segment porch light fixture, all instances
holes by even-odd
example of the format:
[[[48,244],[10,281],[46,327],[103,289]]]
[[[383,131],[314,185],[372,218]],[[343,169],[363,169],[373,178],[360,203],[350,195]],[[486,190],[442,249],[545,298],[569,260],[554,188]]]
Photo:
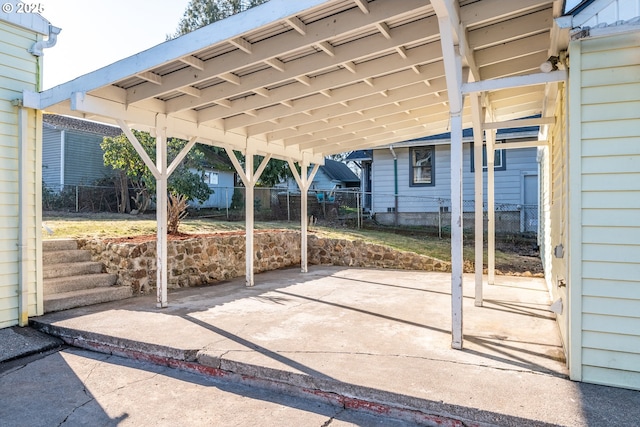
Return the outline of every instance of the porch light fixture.
[[[547,60],[540,65],[540,70],[545,73],[549,73],[549,72],[558,70],[559,57],[557,56],[550,56]]]

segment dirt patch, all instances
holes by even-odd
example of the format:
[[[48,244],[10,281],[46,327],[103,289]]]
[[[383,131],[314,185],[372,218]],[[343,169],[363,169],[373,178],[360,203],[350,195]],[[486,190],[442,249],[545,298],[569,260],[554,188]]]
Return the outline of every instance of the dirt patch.
[[[496,260],[496,266],[497,274],[512,275],[530,275],[538,277],[544,277],[544,272],[538,246],[528,241],[526,242],[510,243],[502,242],[496,244],[496,248],[510,256],[506,259]]]

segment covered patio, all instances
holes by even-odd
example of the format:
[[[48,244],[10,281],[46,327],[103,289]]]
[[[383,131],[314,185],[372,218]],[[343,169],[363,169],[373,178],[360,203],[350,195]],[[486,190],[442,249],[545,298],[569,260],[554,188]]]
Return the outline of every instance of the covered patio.
[[[631,392],[575,383],[569,380],[554,314],[548,311],[549,297],[543,279],[499,276],[495,285],[486,290],[484,307],[475,307],[472,290],[464,292],[464,308],[473,320],[465,325],[465,348],[461,351],[450,350],[450,274],[312,266],[306,274],[293,269],[261,273],[255,287],[245,287],[242,278],[214,286],[169,291],[170,306],[160,311],[153,307],[153,295],[53,313],[32,320],[33,326],[78,347],[198,372],[259,387],[266,387],[341,405],[439,425],[599,425],[606,420],[596,418],[610,412],[591,412],[592,407],[628,405]],[[633,418],[634,411],[618,411]]]
[[[268,3],[180,37],[43,92],[24,94],[24,106],[119,125],[157,179],[158,232],[157,307],[168,307],[166,234],[167,178],[196,142],[226,148],[247,190],[246,197],[253,200],[253,188],[270,158],[286,159],[294,172],[302,195],[302,271],[306,273],[306,196],[312,176],[327,154],[391,144],[413,138],[450,131],[452,136],[451,174],[452,226],[452,273],[449,278],[452,348],[463,348],[462,171],[462,128],[472,126],[476,140],[476,203],[482,204],[482,142],[486,139],[488,164],[489,246],[489,283],[493,283],[493,172],[492,163],[496,128],[541,125],[541,138],[534,145],[545,146],[546,126],[554,122],[555,85],[566,78],[561,50],[566,38],[552,19],[562,14],[562,0],[519,0],[515,1],[391,0],[273,0]],[[157,159],[150,159],[137,141],[131,129],[150,131],[158,140]],[[181,155],[168,165],[166,138],[175,136],[190,141]],[[484,305],[482,263],[476,262],[474,305]],[[247,203],[246,254],[253,254],[253,203]],[[253,258],[246,257],[246,286],[254,286]],[[482,260],[482,226],[476,226],[476,260]],[[264,156],[259,167],[254,167],[254,155]],[[245,155],[245,165],[237,159],[235,151]],[[539,119],[515,120],[534,115]],[[475,224],[483,224],[479,213]]]

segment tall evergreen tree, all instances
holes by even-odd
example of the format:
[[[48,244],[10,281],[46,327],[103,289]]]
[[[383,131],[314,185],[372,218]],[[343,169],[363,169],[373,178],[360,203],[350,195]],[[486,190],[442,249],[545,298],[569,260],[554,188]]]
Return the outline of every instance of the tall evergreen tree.
[[[191,0],[185,11],[183,16],[178,25],[176,32],[172,37],[178,37],[188,33],[197,29],[264,3],[270,0]],[[263,186],[271,187],[292,175],[287,162],[275,159],[271,159],[261,176],[259,184]],[[221,150],[220,154],[226,156],[225,150]],[[259,164],[259,158],[255,163],[257,168]],[[244,163],[244,157],[239,160]]]
[[[175,33],[168,38],[175,38],[212,23],[259,5],[269,0],[191,0],[186,9]]]

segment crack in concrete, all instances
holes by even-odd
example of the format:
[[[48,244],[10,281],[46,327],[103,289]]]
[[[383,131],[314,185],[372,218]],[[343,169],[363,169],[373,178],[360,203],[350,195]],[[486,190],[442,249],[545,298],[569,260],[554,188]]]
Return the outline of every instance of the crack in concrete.
[[[471,363],[445,359],[399,354],[382,354],[363,352],[350,352],[328,351],[284,351],[272,350],[275,352],[281,354],[318,354],[353,355],[357,355],[379,357],[404,358],[421,360],[448,363],[460,365],[487,368],[507,372],[526,373],[545,376],[567,378],[566,375],[561,374],[550,371],[545,372],[539,371],[519,369],[495,366],[478,363]]]
[[[344,412],[346,411],[346,407],[342,407],[338,412],[321,425],[321,427],[329,427],[336,418]]]
[[[77,410],[83,407],[89,403],[95,400],[96,399],[92,397],[80,405],[75,407],[65,418],[63,421],[58,424],[58,427],[63,426],[67,421],[73,414]]]

